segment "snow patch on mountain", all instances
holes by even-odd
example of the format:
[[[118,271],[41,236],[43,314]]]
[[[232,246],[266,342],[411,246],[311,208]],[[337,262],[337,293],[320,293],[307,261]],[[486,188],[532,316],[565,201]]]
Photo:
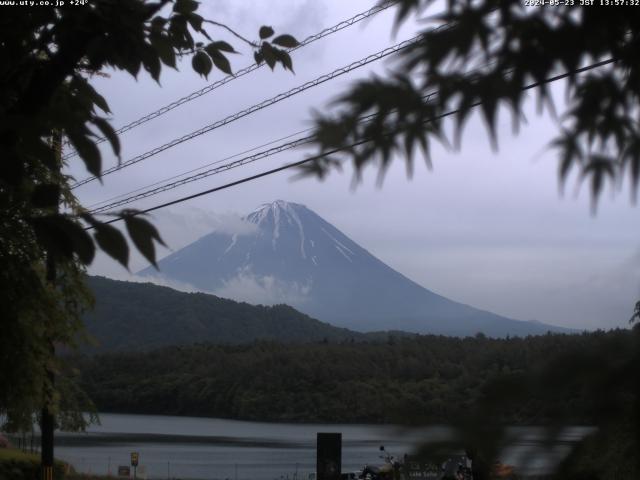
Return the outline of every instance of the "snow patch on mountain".
[[[272,243],[273,249],[275,252],[276,246],[276,242],[280,235],[280,209],[276,207],[272,208],[274,220],[273,234],[272,239]]]
[[[334,242],[334,246],[349,262],[353,262],[351,256],[355,256],[354,252],[338,240],[325,229],[321,228],[324,233]]]
[[[281,200],[278,200],[274,202],[262,205],[247,216],[246,220],[260,227],[271,219],[273,223],[272,238],[272,249],[276,252],[276,247],[281,234],[281,229],[285,229],[288,227],[284,223],[296,226],[299,234],[300,244],[300,254],[303,259],[307,259],[307,255],[305,249],[305,233],[303,224],[295,208],[303,207],[299,205],[286,202]]]
[[[299,217],[295,211],[287,204],[287,212],[296,224],[300,235],[300,250],[302,258],[307,259],[304,247],[305,239],[304,229]]]
[[[231,242],[224,252],[223,255],[226,255],[233,247],[236,244],[237,240],[237,234],[233,234]]]

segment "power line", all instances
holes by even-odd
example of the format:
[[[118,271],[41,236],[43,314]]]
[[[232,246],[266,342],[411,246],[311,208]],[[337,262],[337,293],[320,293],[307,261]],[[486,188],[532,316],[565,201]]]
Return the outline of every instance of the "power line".
[[[102,206],[94,209],[89,212],[91,214],[101,213],[107,210],[131,203],[138,200],[161,193],[204,178],[254,162],[259,160],[309,143],[313,140],[314,136],[307,136],[269,149],[211,169],[146,191]]]
[[[198,98],[234,80],[262,67],[264,63],[259,65],[254,63],[235,72],[235,74],[229,75],[199,90],[193,92],[123,126],[114,132],[119,135],[161,116],[182,105]],[[299,45],[287,51],[292,52],[323,38],[346,28],[368,18],[396,4],[399,0],[390,0],[373,7],[367,11],[359,13],[352,17],[336,24],[304,39]],[[66,160],[77,155],[77,151],[72,151],[64,156],[62,160]],[[106,137],[99,137],[93,142],[97,145],[106,141]]]
[[[188,174],[202,170],[206,168],[249,153],[259,149],[313,130],[311,127],[265,143],[260,145],[206,164],[202,166],[169,177],[125,193],[120,194],[90,205],[87,208],[91,214],[100,213],[109,208],[113,208],[131,203],[137,200],[149,197],[210,176],[225,171],[268,157],[299,146],[312,140],[312,135],[307,137],[283,144],[278,147],[247,156],[240,160],[184,178]],[[368,121],[376,115],[372,114],[359,119],[358,123]],[[432,92],[422,97],[425,102],[439,92]],[[174,182],[166,183],[175,179],[181,179]],[[471,71],[466,74],[471,75],[475,71]]]
[[[147,159],[175,146],[190,140],[249,115],[295,95],[373,62],[395,53],[416,43],[421,39],[422,34],[382,50],[350,64],[337,69],[329,73],[282,93],[254,105],[183,136],[172,140],[162,145],[103,171],[101,177],[102,177]],[[74,189],[97,179],[99,177],[91,176],[74,184],[69,188]]]
[[[207,170],[198,173],[169,183],[164,183],[210,166],[219,164],[224,161],[289,138],[313,130],[313,127],[286,136],[246,151],[208,164],[203,166],[166,179],[99,203],[100,207],[92,209],[88,213],[93,214],[101,213],[107,210],[131,203],[199,180],[242,166],[309,143],[314,139],[313,135],[306,136],[248,156],[238,160]],[[359,123],[369,122],[376,114],[371,114],[359,119]],[[436,92],[424,96],[423,101],[427,102]],[[155,187],[163,183],[164,185]],[[142,192],[145,188],[149,189]]]
[[[125,193],[117,195],[96,203],[92,204],[87,207],[91,212],[98,210],[96,207],[130,196],[142,191],[184,176],[189,174],[226,161],[242,156],[260,149],[291,138],[313,130],[313,127],[305,129],[262,144],[258,146],[248,149],[201,166],[169,177]]]
[[[292,168],[332,155],[341,151],[350,149],[373,140],[373,138],[367,138],[343,147],[339,147],[329,151],[272,169],[229,183],[170,201],[143,210],[137,211],[131,215],[135,216],[144,214],[206,195],[242,184]],[[611,58],[602,61],[548,78],[540,81],[534,82],[521,88],[524,91],[546,84],[610,64],[615,62],[616,58]],[[458,113],[461,109],[453,109],[427,121],[427,122],[446,117]],[[122,216],[111,219],[103,224],[110,224],[124,219]],[[472,108],[479,106],[483,103],[478,101],[468,107]],[[390,132],[385,135],[395,135],[399,132]],[[84,229],[89,231],[95,227],[89,226]]]
[[[189,177],[179,178],[189,174],[213,165],[218,165],[223,162],[239,156],[307,132],[314,128],[309,128],[288,135],[253,148],[224,158],[205,165],[137,189],[132,191],[95,204],[90,207],[101,205],[102,206],[89,210],[91,214],[101,213],[111,208],[115,208],[142,199],[212,176],[256,161],[308,143],[313,140],[313,136],[309,136],[285,143],[273,148],[256,153],[230,163],[198,173]],[[376,115],[373,114],[360,118],[359,123],[369,121]],[[438,91],[425,95],[422,100],[427,103]],[[610,62],[608,60],[601,64],[595,64],[586,68],[594,68]],[[525,90],[537,85],[533,84],[524,88]],[[506,70],[505,75],[509,74],[512,70]],[[553,82],[555,76],[548,80]],[[467,73],[472,76],[473,71]],[[169,180],[180,179],[173,182]],[[578,69],[575,73],[581,73]]]
[[[273,174],[284,170],[302,165],[311,161],[319,159],[327,155],[333,154],[345,149],[346,148],[338,148],[328,152],[296,162],[279,167],[248,177],[217,187],[171,201],[143,210],[135,212],[134,216],[149,213],[156,210],[177,204],[189,200],[235,186]],[[122,220],[124,217],[118,217],[102,223],[109,224]],[[371,141],[370,138],[350,145],[350,148]],[[89,230],[94,228],[92,225],[84,229]]]

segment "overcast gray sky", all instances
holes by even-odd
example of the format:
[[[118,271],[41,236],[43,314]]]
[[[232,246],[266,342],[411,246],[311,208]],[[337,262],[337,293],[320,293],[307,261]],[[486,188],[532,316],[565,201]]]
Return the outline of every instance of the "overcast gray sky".
[[[509,115],[500,117],[500,151],[492,152],[483,123],[474,117],[466,128],[460,152],[434,148],[434,170],[430,172],[418,161],[415,175],[408,181],[402,159],[396,159],[381,189],[375,186],[375,170],[371,170],[358,187],[351,189],[351,172],[335,173],[323,182],[311,178],[294,182],[289,171],[163,210],[152,216],[171,248],[176,250],[216,227],[237,224],[237,219],[260,204],[281,199],[305,204],[383,261],[425,287],[450,298],[514,318],[533,319],[559,325],[592,329],[626,325],[636,298],[640,298],[640,247],[637,208],[630,203],[627,185],[616,196],[604,195],[595,216],[591,215],[586,184],[577,194],[571,181],[564,196],[559,193],[555,156],[544,148],[559,128],[553,117],[536,115],[533,100],[527,108],[528,125],[513,137]],[[408,23],[395,38],[391,36],[393,12],[384,12],[366,22],[330,36],[292,54],[296,74],[262,68],[121,137],[124,160],[414,35],[416,24]],[[104,179],[104,186],[95,181],[75,191],[84,204],[89,205],[203,165],[308,127],[313,109],[326,110],[328,103],[353,81],[375,73],[384,74],[393,64],[377,62],[160,154]],[[267,24],[302,39],[374,5],[370,1],[312,0],[203,1],[204,16],[226,23],[254,39],[260,25]],[[116,128],[218,79],[221,75],[214,71],[207,81],[197,76],[187,64],[178,73],[164,69],[160,87],[142,73],[137,81],[125,74],[111,72],[111,78],[94,80],[95,87],[106,97],[113,111],[113,123]],[[302,149],[278,155],[136,203],[133,207],[144,208],[303,158],[308,152]],[[127,271],[100,255],[89,273],[127,279]],[[251,52],[223,32],[211,30],[216,38],[230,40],[243,54],[231,57],[235,71],[251,63]],[[138,255],[132,256],[132,272],[146,265]],[[76,161],[70,169],[79,179],[87,175]],[[106,167],[116,162],[104,147]]]

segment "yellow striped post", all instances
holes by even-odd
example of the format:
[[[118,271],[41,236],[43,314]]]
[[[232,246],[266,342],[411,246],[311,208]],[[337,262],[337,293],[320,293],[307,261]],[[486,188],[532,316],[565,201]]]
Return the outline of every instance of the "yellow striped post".
[[[43,473],[42,480],[53,480],[53,466],[44,466],[43,469]]]

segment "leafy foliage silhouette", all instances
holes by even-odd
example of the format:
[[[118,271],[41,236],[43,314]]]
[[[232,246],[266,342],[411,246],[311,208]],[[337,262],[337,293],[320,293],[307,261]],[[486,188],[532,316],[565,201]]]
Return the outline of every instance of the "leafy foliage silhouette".
[[[640,105],[640,69],[636,60],[640,49],[640,16],[634,8],[590,8],[577,5],[533,9],[520,0],[470,2],[459,0],[449,0],[439,14],[427,18],[426,14],[433,0],[401,0],[397,9],[397,27],[412,15],[429,24],[445,25],[441,28],[425,30],[419,42],[399,54],[397,64],[388,76],[362,80],[339,96],[331,112],[317,115],[315,123],[316,143],[320,153],[368,140],[357,147],[347,148],[344,154],[317,160],[305,168],[307,173],[323,176],[334,166],[350,159],[358,173],[368,164],[377,163],[382,175],[397,152],[404,155],[411,174],[415,150],[421,149],[427,163],[431,165],[430,146],[433,140],[459,148],[465,124],[476,109],[484,120],[492,146],[498,147],[497,122],[499,111],[510,110],[515,133],[524,121],[523,106],[529,90],[537,92],[540,113],[545,109],[556,115],[549,82],[557,75],[566,73],[567,110],[559,118],[559,134],[549,143],[559,154],[559,176],[562,183],[575,168],[581,181],[589,179],[594,207],[607,181],[617,183],[629,175],[635,200],[640,179],[640,129],[637,118]],[[445,136],[445,121],[453,121],[454,138],[451,143]],[[584,74],[578,74],[579,68],[600,62],[607,64]],[[356,122],[360,117],[373,114],[374,120],[366,124]]]
[[[593,212],[605,187],[619,188],[628,178],[634,203],[640,182],[640,67],[637,60],[640,53],[640,15],[636,7],[586,7],[575,1],[556,6],[528,7],[520,0],[492,1],[447,0],[438,14],[428,17],[429,7],[436,8],[434,0],[401,0],[397,7],[396,28],[410,17],[445,27],[424,30],[420,42],[400,53],[389,75],[359,81],[336,99],[329,112],[315,114],[315,140],[319,153],[333,152],[302,167],[302,173],[322,177],[346,162],[352,162],[358,181],[365,166],[377,165],[380,180],[397,154],[405,159],[409,176],[413,172],[414,153],[420,149],[429,168],[433,162],[430,151],[433,140],[459,149],[466,124],[475,110],[484,122],[492,146],[498,148],[498,113],[510,111],[515,134],[523,124],[525,100],[529,91],[537,93],[539,113],[546,109],[558,120],[558,133],[548,144],[559,154],[558,177],[563,186],[574,172],[579,182],[589,181]],[[627,362],[616,362],[616,352],[605,348],[558,358],[554,366],[522,376],[514,383],[495,386],[500,394],[481,404],[484,413],[460,425],[460,441],[472,444],[487,466],[494,459],[504,438],[499,416],[507,401],[516,402],[535,391],[550,405],[555,401],[555,389],[581,382],[594,411],[601,413],[593,420],[600,430],[572,457],[573,463],[562,467],[559,478],[637,478],[640,473],[640,386],[635,380],[640,349],[636,343]],[[549,84],[564,77],[567,109],[558,116]],[[621,475],[591,459],[598,454],[621,466]],[[621,405],[612,406],[621,397],[634,399]],[[364,124],[357,120],[371,114],[372,120]],[[454,138],[446,136],[450,121]],[[640,302],[632,319],[640,318]],[[607,446],[621,444],[623,448],[613,449]],[[344,146],[342,153],[332,153]]]
[[[296,38],[286,34],[270,39],[274,32],[270,26],[261,28],[260,42],[249,41],[227,26],[198,15],[198,2],[191,0],[130,1],[101,0],[82,7],[32,8],[6,7],[0,19],[0,154],[0,300],[3,306],[1,352],[5,366],[20,363],[20,368],[4,368],[0,376],[0,412],[13,424],[25,423],[28,414],[47,395],[52,410],[59,411],[60,397],[46,372],[59,371],[58,359],[51,358],[51,343],[71,344],[83,327],[78,318],[90,302],[82,283],[83,267],[91,263],[98,248],[127,268],[129,259],[129,244],[123,232],[84,209],[69,188],[72,179],[62,173],[59,136],[64,135],[90,174],[100,178],[103,157],[96,144],[98,138],[106,137],[115,155],[120,154],[120,141],[107,117],[110,112],[107,100],[92,87],[90,77],[107,68],[125,71],[136,79],[142,70],[158,82],[163,66],[177,69],[179,56],[191,56],[193,71],[206,78],[214,69],[227,74],[233,73],[228,56],[236,51],[227,41],[212,39],[205,26],[223,27],[260,53],[272,69],[277,65],[292,71],[292,62],[285,49],[297,45]],[[155,265],[157,245],[163,242],[156,228],[132,209],[114,213],[123,218],[127,232],[133,244],[148,261]],[[47,284],[46,258],[57,275],[48,275],[54,284]]]

